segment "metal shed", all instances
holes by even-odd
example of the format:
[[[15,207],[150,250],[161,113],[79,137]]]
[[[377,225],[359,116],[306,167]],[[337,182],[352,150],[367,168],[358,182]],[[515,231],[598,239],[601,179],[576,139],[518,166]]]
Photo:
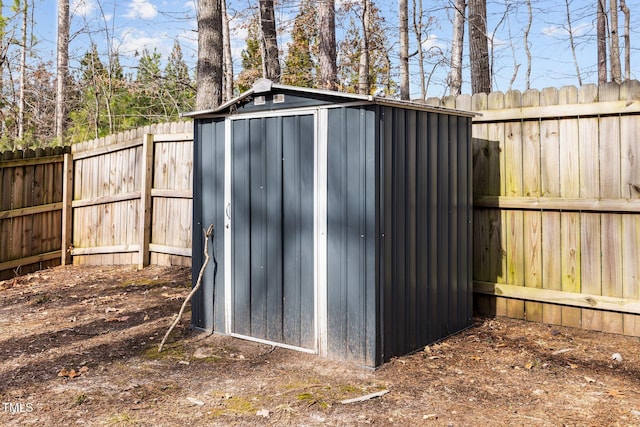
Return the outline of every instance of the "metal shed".
[[[284,86],[260,79],[248,92],[214,110],[189,113],[194,119],[193,284],[204,262],[202,229],[214,224],[214,238],[210,245],[216,264],[205,271],[201,288],[192,301],[192,324],[195,328],[283,346],[372,367],[446,337],[470,325],[472,312],[471,255],[472,226],[471,113],[375,97]]]

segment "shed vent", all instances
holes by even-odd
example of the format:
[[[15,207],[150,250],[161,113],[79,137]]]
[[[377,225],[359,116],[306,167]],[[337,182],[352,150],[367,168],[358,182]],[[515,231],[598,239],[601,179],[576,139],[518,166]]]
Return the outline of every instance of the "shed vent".
[[[254,100],[254,105],[263,105],[266,103],[266,99],[265,96],[256,96]]]
[[[285,100],[285,95],[283,94],[275,94],[273,97],[273,103],[283,103]]]

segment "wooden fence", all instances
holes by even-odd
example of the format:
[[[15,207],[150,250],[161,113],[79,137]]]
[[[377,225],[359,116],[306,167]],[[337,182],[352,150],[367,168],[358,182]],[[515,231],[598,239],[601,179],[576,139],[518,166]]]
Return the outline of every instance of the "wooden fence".
[[[10,278],[17,274],[32,272],[46,267],[61,264],[61,254],[62,230],[60,225],[63,213],[63,203],[64,147],[0,153],[0,280]]]
[[[430,99],[428,103],[480,112],[473,125],[474,163],[474,286],[477,311],[549,323],[640,336],[640,136],[640,83],[634,81],[619,85],[571,87],[493,94]],[[55,156],[55,166],[40,167],[17,161],[0,163],[2,191],[0,200],[0,269],[43,262],[43,257],[72,255],[76,264],[191,264],[192,122],[149,127],[76,145],[65,166],[63,156]],[[26,176],[43,176],[47,179],[34,178],[34,194],[48,193],[41,203],[17,190]],[[47,187],[54,179],[50,169],[71,171],[59,186]],[[30,255],[25,243],[41,239],[49,241],[41,244],[43,255]],[[53,229],[58,217],[62,223],[60,237],[45,237],[45,230]],[[23,209],[44,203],[43,211]],[[23,230],[21,237],[11,237],[15,230]],[[56,218],[35,220],[48,215]],[[70,252],[58,250],[70,246]]]
[[[443,103],[482,112],[474,121],[474,288],[479,311],[513,317],[596,330],[640,336],[640,83],[629,82],[620,86],[613,84],[597,87],[593,85],[536,91],[500,93],[445,99]]]
[[[193,123],[189,122],[176,122],[142,128],[78,144],[73,147],[73,236],[71,253],[75,264],[132,264],[142,266],[150,264],[169,265],[191,265],[191,255]]]

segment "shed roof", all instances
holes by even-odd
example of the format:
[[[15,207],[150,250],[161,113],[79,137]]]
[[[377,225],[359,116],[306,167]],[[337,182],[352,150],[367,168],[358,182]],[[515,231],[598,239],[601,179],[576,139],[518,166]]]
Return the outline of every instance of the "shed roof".
[[[429,105],[419,102],[398,100],[389,98],[370,95],[353,94],[341,92],[285,85],[274,83],[270,80],[266,79],[260,79],[255,82],[252,88],[233,99],[215,108],[211,109],[183,113],[182,117],[202,118],[220,116],[234,110],[234,106],[239,106],[250,100],[256,95],[265,94],[280,91],[284,91],[309,95],[319,98],[327,98],[332,99],[337,103],[360,102],[366,104],[375,104],[392,106],[411,109],[444,113],[461,116],[473,117],[478,114],[473,112],[436,106]]]

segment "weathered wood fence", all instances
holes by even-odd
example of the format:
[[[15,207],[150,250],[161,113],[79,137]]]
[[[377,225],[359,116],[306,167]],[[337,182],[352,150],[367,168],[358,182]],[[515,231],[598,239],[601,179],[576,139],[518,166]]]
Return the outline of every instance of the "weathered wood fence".
[[[474,151],[474,285],[476,305],[478,311],[549,323],[640,336],[640,82],[615,85],[572,87],[444,98],[427,100],[434,104],[480,112],[473,125]],[[72,255],[76,264],[191,264],[192,123],[186,122],[144,128],[76,145],[72,154],[54,156],[50,165],[31,159],[0,163],[2,190],[0,197],[0,269],[35,268],[53,257]],[[34,176],[31,190],[19,189]],[[73,172],[58,178],[66,168]]]
[[[613,84],[597,87],[593,85],[536,91],[499,93],[445,100],[445,104],[471,109],[483,113],[474,122],[474,287],[478,310],[507,316],[589,329],[640,336],[640,83],[629,82],[620,86]]]
[[[63,208],[64,147],[0,153],[0,280],[6,279],[18,274],[31,272],[51,266],[60,264],[62,235],[61,223]]]
[[[192,122],[176,122],[142,128],[74,145],[73,150],[73,236],[71,253],[75,264],[191,265],[191,248],[193,149]]]

